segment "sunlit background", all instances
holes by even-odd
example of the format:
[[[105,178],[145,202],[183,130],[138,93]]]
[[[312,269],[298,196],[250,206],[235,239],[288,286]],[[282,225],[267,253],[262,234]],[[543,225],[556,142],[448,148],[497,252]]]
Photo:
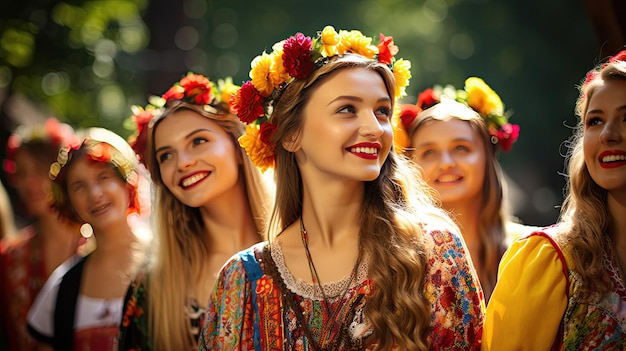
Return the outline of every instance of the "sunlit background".
[[[417,93],[434,84],[452,84],[461,89],[466,76],[482,77],[501,97],[512,116],[510,121],[521,126],[520,138],[509,153],[500,155],[500,160],[509,179],[512,211],[527,224],[546,225],[555,222],[563,195],[563,141],[569,137],[576,120],[573,112],[578,86],[586,71],[609,52],[602,52],[592,22],[581,1],[499,0],[390,0],[341,1],[331,0],[226,1],[198,0],[154,1],[145,0],[55,1],[10,1],[2,4],[0,19],[0,97],[3,146],[9,133],[18,123],[40,123],[50,114],[77,127],[101,126],[111,129],[125,137],[131,134],[128,122],[131,104],[145,105],[149,95],[159,95],[189,70],[204,74],[214,79],[232,76],[237,84],[247,79],[250,61],[264,50],[271,51],[271,45],[299,31],[312,37],[328,23],[338,29],[358,29],[368,36],[392,35],[400,49],[399,57],[411,60],[413,77],[404,102],[415,103]]]

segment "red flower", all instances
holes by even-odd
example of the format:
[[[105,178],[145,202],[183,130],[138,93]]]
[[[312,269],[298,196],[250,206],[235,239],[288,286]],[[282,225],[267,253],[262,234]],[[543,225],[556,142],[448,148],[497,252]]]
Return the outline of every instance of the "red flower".
[[[626,50],[622,50],[610,58],[609,61],[610,62],[626,61]]]
[[[410,104],[406,104],[401,106],[401,110],[399,116],[403,126],[405,129],[410,126],[410,125],[415,119],[419,113],[420,111],[419,107],[416,105]]]
[[[380,42],[377,46],[379,51],[378,56],[378,61],[384,64],[391,65],[393,57],[397,54],[399,50],[397,46],[393,42],[393,37],[389,36],[389,37],[384,36],[381,32],[380,37]]]
[[[507,123],[497,130],[495,137],[496,136],[500,145],[504,152],[510,151],[513,143],[518,139],[520,129],[519,125]]]
[[[291,76],[298,79],[305,79],[310,75],[314,68],[314,64],[311,53],[312,47],[312,42],[311,38],[300,33],[296,33],[296,35],[288,38],[283,45],[283,53],[282,57],[283,61],[283,65],[287,73]]]
[[[111,162],[112,156],[112,146],[105,142],[101,142],[94,145],[89,152],[90,159],[97,162],[102,162],[106,163]]]
[[[241,121],[247,124],[254,122],[259,117],[263,116],[265,112],[264,105],[264,99],[254,87],[251,81],[247,81],[238,91],[236,95],[233,98],[231,109],[234,114],[238,115]]]
[[[185,96],[191,98],[195,104],[202,105],[209,104],[213,99],[211,95],[211,83],[208,78],[202,75],[194,74],[189,74],[180,81],[180,85],[184,88],[184,92]]]
[[[276,125],[275,125],[268,122],[266,123],[262,123],[260,126],[260,137],[261,141],[268,145],[272,145],[272,144],[271,140],[275,133],[277,129]]]
[[[167,92],[162,95],[162,98],[168,101],[172,99],[178,100],[182,100],[184,98],[185,94],[184,90],[182,87],[178,85],[173,85]]]
[[[440,102],[438,96],[436,96],[435,92],[432,88],[428,88],[422,92],[418,95],[417,105],[420,110],[420,112],[433,106]]]

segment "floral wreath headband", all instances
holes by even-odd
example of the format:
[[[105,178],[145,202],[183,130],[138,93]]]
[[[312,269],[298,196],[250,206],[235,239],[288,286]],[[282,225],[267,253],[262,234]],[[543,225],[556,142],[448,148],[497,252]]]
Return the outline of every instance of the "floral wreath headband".
[[[216,84],[203,75],[188,72],[187,75],[177,82],[161,96],[151,96],[149,99],[149,104],[144,107],[138,106],[132,106],[131,110],[133,114],[126,123],[133,123],[129,128],[136,130],[129,138],[129,143],[139,157],[141,161],[145,162],[145,153],[147,145],[147,135],[148,127],[155,117],[161,115],[166,108],[174,101],[182,101],[195,105],[202,106],[206,111],[217,114],[219,110],[227,112],[230,110],[230,103],[239,86],[234,85],[231,77],[218,80]]]
[[[313,38],[298,33],[273,45],[271,54],[264,52],[252,61],[249,75],[251,79],[243,84],[231,102],[231,111],[247,124],[246,133],[239,138],[240,145],[244,148],[254,164],[263,171],[274,166],[275,146],[270,142],[276,130],[276,126],[270,122],[274,101],[291,81],[298,79],[306,79],[319,67],[331,61],[331,58],[341,56],[347,53],[355,54],[385,64],[392,70],[396,82],[394,98],[398,99],[406,95],[406,88],[411,77],[410,70],[410,61],[394,57],[399,51],[392,38],[380,34],[379,45],[372,45],[372,38],[365,36],[358,30],[342,30],[338,32],[331,26],[327,26]]]
[[[10,135],[7,141],[6,152],[6,158],[2,166],[7,174],[15,174],[16,171],[15,156],[17,152],[25,143],[36,142],[43,142],[51,145],[55,147],[60,147],[65,144],[70,144],[78,142],[78,138],[75,133],[73,128],[68,124],[62,123],[54,117],[50,117],[42,124],[38,124],[30,126],[20,126]]]
[[[442,86],[436,85],[432,88],[428,88],[419,94],[416,105],[409,104],[401,106],[395,118],[394,137],[398,146],[397,151],[403,153],[410,145],[410,140],[408,134],[415,126],[415,122],[419,114],[428,109],[435,106],[444,100],[449,99],[463,104],[471,108],[483,118],[488,129],[492,144],[499,146],[505,152],[509,151],[519,136],[520,126],[508,122],[509,114],[504,111],[504,105],[499,97],[481,78],[471,77],[465,80],[465,86],[463,90],[458,90],[450,85]]]
[[[614,55],[610,57],[603,63],[599,64],[587,73],[583,82],[582,87],[586,86],[597,77],[604,68],[610,63],[616,63],[621,62],[626,63],[626,49],[623,49]]]

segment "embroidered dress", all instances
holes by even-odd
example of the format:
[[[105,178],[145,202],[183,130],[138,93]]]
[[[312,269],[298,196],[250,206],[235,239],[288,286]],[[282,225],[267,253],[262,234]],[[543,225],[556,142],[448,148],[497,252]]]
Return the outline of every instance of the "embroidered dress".
[[[117,349],[117,343],[119,332],[119,322],[122,317],[122,310],[123,298],[112,299],[108,300],[90,297],[78,294],[76,302],[76,309],[74,321],[74,351],[108,351]],[[69,270],[81,261],[82,257],[76,255],[65,262],[54,271],[44,285],[28,313],[27,318],[28,327],[33,335],[38,341],[53,345],[55,328],[54,323],[54,317],[58,291],[61,282]]]
[[[144,272],[139,274],[130,286],[124,301],[124,311],[120,327],[119,346],[119,350],[136,351],[145,351],[152,350],[152,341],[149,336],[148,327],[148,320],[149,312],[146,288],[146,282],[149,281],[149,274]],[[202,308],[196,300],[192,299],[189,303],[189,306],[184,306],[185,312],[189,317],[191,329],[190,333],[197,339],[205,318],[206,309]]]
[[[335,320],[342,326],[347,324],[348,328],[324,328],[331,318],[327,314],[324,300],[315,285],[293,279],[285,265],[279,245],[263,242],[239,253],[223,267],[208,307],[207,320],[200,337],[199,350],[309,350],[313,349],[302,328],[298,328],[299,320],[290,308],[285,308],[290,297],[281,295],[280,285],[284,284],[305,315],[310,333],[322,348],[331,347],[333,340],[344,340],[335,349],[346,349],[346,343],[370,349],[362,342],[373,332],[364,314],[364,309],[373,284],[367,277],[367,263],[358,269],[355,281],[346,292],[345,287],[350,278],[324,285],[324,290],[329,292],[330,311],[337,309]],[[428,268],[423,290],[431,305],[431,322],[425,336],[433,349],[479,350],[484,312],[484,300],[472,265],[460,238],[446,231],[427,230],[425,235],[429,242]],[[284,281],[276,282],[269,273],[274,266]],[[347,340],[345,335],[338,335],[341,329],[347,330]]]
[[[555,340],[561,321],[563,321],[563,342],[565,351],[584,350],[626,350],[626,291],[617,267],[614,254],[610,252],[603,257],[603,263],[615,288],[605,296],[593,295],[588,303],[581,300],[580,295],[581,284],[580,277],[571,263],[568,252],[563,252],[568,265],[568,274],[570,282],[568,299],[565,292],[566,279],[556,250],[545,237],[533,236],[516,241],[507,252],[501,262],[498,284],[487,309],[484,331],[483,348],[487,350],[549,350]]]

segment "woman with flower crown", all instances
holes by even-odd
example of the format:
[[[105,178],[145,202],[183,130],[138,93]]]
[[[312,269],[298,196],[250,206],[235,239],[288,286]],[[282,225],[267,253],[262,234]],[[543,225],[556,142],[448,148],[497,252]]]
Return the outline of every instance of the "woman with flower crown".
[[[74,255],[54,271],[44,285],[28,313],[27,319],[29,332],[38,342],[38,350],[113,350],[117,342],[124,295],[139,264],[145,244],[141,236],[133,231],[128,218],[140,212],[139,196],[141,181],[140,171],[135,153],[123,138],[108,130],[100,128],[91,128],[86,130],[81,143],[75,143],[61,148],[56,161],[50,167],[50,177],[53,181],[53,204],[62,218],[75,223],[89,223],[80,230],[85,231],[89,228],[97,243],[96,248],[86,256]]]
[[[626,350],[626,215],[626,99],[626,49],[591,70],[579,88],[580,94],[576,104],[576,113],[580,118],[570,142],[566,162],[568,173],[567,192],[557,224],[513,243],[501,261],[498,280],[487,310],[483,343],[485,350]]]
[[[501,168],[496,157],[499,150],[508,151],[519,135],[519,126],[509,123],[500,97],[480,78],[471,77],[466,80],[464,90],[457,90],[450,85],[429,88],[419,93],[417,105],[407,104],[401,106],[395,128],[397,149],[420,165],[425,179],[436,191],[443,207],[453,215],[460,227],[462,234],[471,254],[487,301],[496,283],[499,260],[512,239],[532,232],[533,228],[524,226],[512,221],[505,207],[505,185]]]
[[[29,126],[24,125],[17,128],[8,139],[6,158],[3,165],[10,184],[16,191],[21,204],[28,216],[34,219],[32,223],[23,228],[15,235],[9,236],[0,242],[0,288],[4,297],[0,302],[2,325],[7,325],[0,333],[6,333],[9,343],[8,350],[34,350],[36,345],[26,329],[26,313],[48,277],[56,267],[83,248],[86,241],[80,234],[78,225],[61,220],[50,204],[51,190],[51,181],[48,177],[48,169],[56,158],[60,146],[75,139],[74,131],[70,126],[51,117],[45,123]]]
[[[481,288],[463,242],[454,223],[434,203],[428,186],[420,180],[411,164],[393,153],[391,118],[396,98],[403,95],[409,78],[409,62],[394,57],[398,50],[391,37],[382,36],[378,46],[358,31],[337,31],[328,25],[314,40],[299,33],[275,45],[273,53],[260,55],[252,63],[251,80],[244,84],[235,98],[233,108],[248,125],[246,135],[239,140],[260,167],[275,166],[276,200],[268,240],[238,253],[223,267],[210,300],[208,313],[199,344],[200,350],[378,350],[479,349],[484,305]]]
[[[122,320],[119,350],[188,350],[197,348],[199,331],[203,323],[206,306],[219,269],[233,254],[262,240],[271,205],[270,196],[261,173],[236,141],[245,132],[245,125],[229,109],[228,103],[232,94],[238,87],[233,85],[230,79],[215,84],[202,75],[189,73],[160,98],[152,97],[150,106],[134,109],[138,133],[133,138],[133,144],[150,171],[156,191],[155,206],[156,230],[158,245],[152,261],[131,286],[127,295],[124,315]]]

